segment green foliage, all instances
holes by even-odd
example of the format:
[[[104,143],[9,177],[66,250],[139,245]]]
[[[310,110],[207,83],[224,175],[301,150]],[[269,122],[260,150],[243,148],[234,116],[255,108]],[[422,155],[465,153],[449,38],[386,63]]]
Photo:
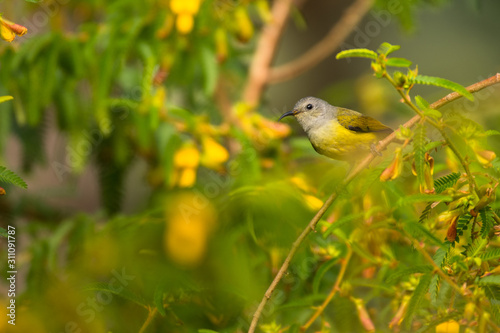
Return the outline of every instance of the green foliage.
[[[28,186],[23,179],[13,172],[9,170],[5,167],[4,166],[0,166],[0,182],[12,184],[22,188],[27,189]]]
[[[336,59],[350,58],[355,57],[367,58],[372,59],[377,59],[377,53],[371,50],[367,49],[351,49],[349,50],[345,50],[340,52],[336,55]]]
[[[487,208],[489,209],[481,209],[479,212],[481,218],[482,224],[480,231],[480,234],[482,238],[487,238],[494,224],[493,217],[493,213],[490,207]]]
[[[413,140],[413,148],[415,164],[415,168],[417,176],[417,180],[418,184],[423,184],[424,182],[425,153],[426,129],[423,124],[419,124],[415,130],[415,134]]]
[[[421,75],[416,75],[411,82],[411,83],[427,85],[431,85],[435,86],[442,87],[449,89],[458,93],[470,100],[473,101],[474,99],[473,95],[469,92],[461,85],[446,79],[436,77]]]
[[[412,295],[408,305],[408,308],[405,314],[403,321],[407,329],[411,326],[412,322],[414,319],[415,312],[419,309],[421,303],[425,297],[429,286],[431,282],[432,275],[428,273],[421,276],[419,282]]]
[[[451,173],[447,175],[441,177],[435,180],[434,179],[435,190],[436,188],[436,193],[442,193],[445,189],[453,187],[459,178],[460,178],[461,174],[456,172],[457,173]]]
[[[480,258],[485,261],[492,260],[500,258],[500,248],[494,248],[487,250],[481,254]]]
[[[465,301],[482,305],[481,313],[498,316],[499,281],[493,271],[500,255],[494,230],[498,173],[485,162],[493,156],[485,138],[495,139],[499,132],[491,128],[485,131],[466,117],[451,117],[447,110],[430,109],[430,103],[411,90],[418,84],[443,87],[471,97],[462,86],[444,79],[420,75],[409,59],[391,56],[402,47],[384,42],[376,51],[365,49],[343,50],[336,59],[358,57],[370,59],[375,76],[386,80],[421,120],[416,128],[403,128],[398,158],[402,172],[391,182],[379,182],[381,172],[390,162],[382,157],[379,166],[363,171],[342,192],[315,229],[302,243],[294,241],[331,192],[345,179],[346,165],[317,157],[306,138],[288,140],[290,126],[276,122],[267,104],[250,103],[243,94],[251,76],[247,71],[267,22],[274,22],[268,1],[202,1],[199,6],[192,0],[178,2],[194,12],[176,12],[174,0],[143,3],[129,0],[107,2],[68,2],[47,19],[49,23],[20,44],[1,46],[0,89],[15,101],[3,104],[0,113],[0,150],[3,154],[12,137],[22,145],[21,167],[28,173],[43,165],[54,170],[65,192],[40,182],[43,191],[0,199],[8,223],[15,225],[19,241],[17,266],[28,273],[17,277],[22,288],[17,298],[20,332],[58,332],[74,321],[82,332],[165,331],[210,333],[247,331],[253,312],[293,245],[294,258],[262,313],[258,329],[265,332],[297,332],[339,282],[339,289],[309,331],[362,332],[370,322],[377,332],[410,331],[414,326],[433,330],[441,322],[463,318]],[[99,211],[79,215],[57,203],[57,213],[51,210],[54,201],[64,202],[83,174],[99,183]],[[379,89],[361,90],[369,105],[397,111],[385,102],[399,103],[398,98],[376,96]],[[26,188],[26,182],[9,170],[0,166],[0,181]],[[456,223],[457,242],[443,241],[453,225],[448,216],[461,216]],[[402,17],[410,21],[415,2],[402,2]],[[292,9],[298,24],[307,25],[298,8]],[[483,198],[470,189],[491,188]],[[56,192],[57,200],[46,201],[42,194]],[[457,145],[464,156],[446,155]],[[41,9],[32,4],[25,17]],[[469,323],[477,323],[481,318],[476,312]],[[417,178],[410,175],[414,161]],[[389,146],[386,157],[395,155]],[[7,236],[7,230],[0,228],[0,235]],[[388,1],[377,1],[383,8]],[[11,99],[3,96],[0,103]]]

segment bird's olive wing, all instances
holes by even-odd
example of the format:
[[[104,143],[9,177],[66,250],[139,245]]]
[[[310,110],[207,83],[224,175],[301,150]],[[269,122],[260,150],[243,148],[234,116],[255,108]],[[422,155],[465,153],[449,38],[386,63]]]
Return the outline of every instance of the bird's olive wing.
[[[383,131],[392,132],[392,129],[373,118],[364,115],[358,112],[351,110],[342,108],[338,108],[338,121],[341,125],[347,129],[357,132],[381,132]]]

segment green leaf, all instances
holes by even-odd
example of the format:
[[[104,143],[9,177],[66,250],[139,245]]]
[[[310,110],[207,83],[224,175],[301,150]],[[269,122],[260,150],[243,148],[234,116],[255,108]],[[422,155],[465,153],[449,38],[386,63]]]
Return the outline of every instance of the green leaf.
[[[407,328],[409,329],[410,327],[416,311],[419,309],[421,301],[423,300],[426,294],[431,281],[432,275],[430,274],[426,274],[421,277],[419,283],[415,289],[408,304],[408,308],[403,321],[405,322]]]
[[[460,178],[461,174],[457,172],[455,173],[451,173],[447,175],[441,177],[435,180],[434,183],[436,193],[440,193],[442,192],[446,189],[451,187],[454,186],[458,179]]]
[[[500,258],[500,248],[493,248],[486,251],[482,254],[481,254],[480,258],[484,261],[492,260]]]
[[[483,135],[486,136],[500,135],[500,131],[494,130],[488,130],[484,132]]]
[[[324,275],[331,267],[335,265],[335,264],[338,260],[338,258],[333,258],[323,264],[318,270],[314,277],[313,282],[312,289],[314,294],[317,294],[319,291],[319,286]]]
[[[409,195],[409,196],[399,198],[397,205],[400,206],[408,205],[417,203],[426,202],[449,202],[453,200],[452,196],[447,195],[437,194],[422,194],[418,193],[420,194]]]
[[[2,227],[0,227],[0,237],[4,237],[7,238],[8,236],[7,230]]]
[[[470,214],[461,215],[457,222],[457,235],[459,236],[463,235],[464,230],[467,230],[469,222],[472,220],[472,216]]]
[[[2,103],[9,100],[11,100],[14,98],[11,96],[0,96],[0,103]]]
[[[431,296],[431,301],[434,303],[436,303],[438,299],[440,289],[441,285],[441,278],[438,274],[434,274],[434,275],[432,278],[429,288],[429,292]]]
[[[89,291],[100,291],[109,292],[116,295],[133,302],[143,307],[148,308],[148,306],[144,300],[140,297],[132,293],[126,288],[115,288],[108,283],[99,282],[97,283],[91,284],[85,287],[84,290]]]
[[[218,77],[218,65],[216,60],[216,56],[213,50],[208,47],[202,47],[200,52],[200,56],[201,64],[203,72],[204,92],[206,95],[211,96],[215,89]]]
[[[419,95],[418,95],[416,96],[415,97],[415,101],[418,107],[423,110],[424,109],[426,109],[430,107],[430,105],[424,98]]]
[[[437,250],[433,257],[433,261],[440,267],[442,267],[446,261],[447,255],[449,252],[450,248],[449,246],[447,247],[442,247]]]
[[[468,91],[463,86],[459,84],[443,78],[428,76],[422,75],[418,75],[413,79],[413,83],[417,84],[432,85],[449,89],[458,93],[470,100],[473,101],[474,99],[473,95]]]
[[[476,257],[481,255],[484,250],[485,247],[488,243],[488,239],[482,238],[476,238],[471,244],[464,246],[464,250],[463,254],[468,257]]]
[[[27,185],[22,178],[17,175],[13,172],[9,170],[5,167],[4,166],[0,166],[0,182],[3,182],[12,184],[22,188],[27,189]]]
[[[482,223],[482,224],[480,232],[482,238],[487,238],[491,229],[493,228],[494,223],[492,215],[493,213],[490,209],[486,209],[489,207],[482,209],[479,212],[481,217]]]
[[[419,218],[419,223],[424,223],[429,217],[431,213],[432,209],[433,202],[429,202],[424,209],[421,214]]]
[[[398,45],[393,45],[389,43],[385,42],[381,44],[377,50],[378,53],[381,54],[388,55],[391,53],[400,49],[400,46]]]
[[[419,185],[424,184],[424,175],[425,153],[425,149],[426,129],[423,124],[419,124],[416,128],[414,133],[413,144],[414,157],[415,163],[415,167],[417,175],[417,181]]]
[[[374,51],[367,49],[362,48],[358,49],[354,49],[346,50],[340,52],[336,55],[336,59],[348,58],[355,57],[367,58],[376,60],[377,59],[377,55]]]
[[[408,67],[412,65],[412,63],[411,61],[404,58],[390,58],[385,61],[386,66],[399,67]]]
[[[423,110],[423,115],[429,117],[436,119],[436,120],[441,118],[442,117],[442,113],[437,110],[428,108],[430,109],[427,109]]]
[[[481,285],[496,285],[500,286],[500,275],[490,275],[483,278],[479,279],[478,284]]]
[[[394,283],[398,281],[402,278],[412,274],[419,273],[428,273],[432,271],[432,267],[429,265],[417,265],[415,266],[406,268],[395,272],[396,273],[391,273],[386,280],[387,283]]]
[[[198,333],[220,333],[218,332],[213,330],[207,329],[200,329],[199,328]]]
[[[166,316],[166,312],[163,303],[163,294],[164,296],[163,290],[159,285],[155,290],[153,299],[155,307],[159,310],[158,311],[163,317]]]
[[[403,226],[404,230],[416,238],[425,237],[427,240],[440,247],[441,247],[445,244],[443,242],[431,233],[421,224],[417,222],[413,222],[409,221],[411,222],[406,222]]]

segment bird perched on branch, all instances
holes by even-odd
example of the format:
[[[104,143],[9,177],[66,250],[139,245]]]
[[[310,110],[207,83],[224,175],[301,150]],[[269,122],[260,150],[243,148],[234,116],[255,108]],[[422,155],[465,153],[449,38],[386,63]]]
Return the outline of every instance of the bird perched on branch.
[[[314,149],[319,153],[333,159],[354,162],[365,156],[369,151],[376,151],[375,147],[378,142],[393,132],[391,128],[372,118],[355,111],[339,107],[332,106],[327,102],[315,97],[306,97],[299,100],[295,105],[292,111],[285,112],[279,119],[289,116],[294,116],[300,124],[307,135]]]

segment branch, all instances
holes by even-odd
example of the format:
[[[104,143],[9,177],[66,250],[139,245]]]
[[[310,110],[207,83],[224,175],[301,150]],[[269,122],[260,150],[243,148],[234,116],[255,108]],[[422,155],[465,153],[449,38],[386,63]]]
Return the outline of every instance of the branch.
[[[243,95],[243,101],[252,106],[257,105],[259,101],[268,78],[270,66],[274,56],[279,39],[289,16],[293,0],[276,0],[272,8],[272,20],[263,28],[262,33],[258,42],[257,47],[250,66],[249,77]]]
[[[320,209],[312,219],[293,244],[286,258],[272,282],[265,293],[254,314],[248,333],[254,333],[263,309],[283,275],[287,270],[292,259],[301,244],[308,234],[314,230],[321,217],[337,198],[337,192],[333,192],[328,198]],[[338,194],[362,171],[369,166],[372,160],[376,157],[375,152],[372,152],[354,168],[344,180],[338,190]],[[466,88],[469,92],[474,93],[495,84],[500,83],[500,72],[494,76],[488,79],[476,83]],[[454,92],[431,104],[430,108],[437,109],[463,96]],[[384,150],[396,137],[397,130],[379,142],[377,146],[378,151]],[[403,126],[408,128],[414,126],[420,119],[420,115],[416,115],[406,122]]]
[[[300,57],[290,62],[272,69],[269,74],[268,79],[268,83],[277,83],[291,79],[299,75],[320,62],[333,53],[348,36],[371,8],[373,4],[374,0],[356,0],[345,12],[338,22],[335,24],[324,38]]]

